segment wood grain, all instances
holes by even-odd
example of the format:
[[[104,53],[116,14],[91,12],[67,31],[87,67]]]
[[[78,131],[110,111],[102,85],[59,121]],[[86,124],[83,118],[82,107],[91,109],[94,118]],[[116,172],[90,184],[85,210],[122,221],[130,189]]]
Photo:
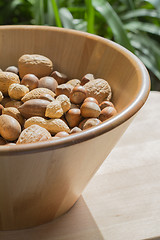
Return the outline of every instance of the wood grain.
[[[159,104],[160,98],[160,93],[156,92],[151,92],[148,101],[132,123],[117,145],[90,182],[80,198],[69,212],[53,221],[34,228],[18,231],[0,231],[0,239],[5,240],[51,240],[56,239],[70,240],[74,239],[81,240],[81,239],[98,240],[104,239],[121,240],[128,239],[132,240],[153,239],[157,240],[160,239],[160,175],[159,150],[160,142],[160,108]]]

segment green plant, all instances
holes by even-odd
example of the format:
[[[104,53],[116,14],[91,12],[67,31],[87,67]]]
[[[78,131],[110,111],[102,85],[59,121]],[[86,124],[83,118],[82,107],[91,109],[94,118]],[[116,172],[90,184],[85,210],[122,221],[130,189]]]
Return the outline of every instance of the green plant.
[[[159,0],[83,0],[22,0],[4,1],[0,0],[0,6],[3,10],[0,16],[0,24],[25,24],[48,25],[75,29],[99,35],[106,38],[113,40],[130,50],[140,58],[149,70],[152,80],[152,90],[160,90],[160,7]]]

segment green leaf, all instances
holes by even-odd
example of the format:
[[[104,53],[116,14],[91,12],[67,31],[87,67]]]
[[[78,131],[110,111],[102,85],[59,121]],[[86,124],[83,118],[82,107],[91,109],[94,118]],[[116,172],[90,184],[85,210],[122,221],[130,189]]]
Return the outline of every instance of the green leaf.
[[[160,36],[160,27],[155,25],[151,23],[145,23],[137,21],[133,21],[129,23],[124,25],[126,30],[127,30],[137,33],[139,31],[147,32],[153,34],[158,35],[156,36]]]
[[[134,52],[134,49],[130,43],[129,38],[128,40],[127,34],[119,17],[117,14],[108,2],[103,0],[93,0],[93,5],[98,12],[103,16],[108,24],[112,30],[114,37],[115,41],[128,49],[133,52]]]
[[[51,0],[52,4],[52,6],[55,18],[56,24],[58,27],[62,27],[61,19],[60,18],[57,4],[55,0]]]
[[[87,31],[90,33],[94,33],[94,9],[92,5],[92,0],[85,0],[86,5],[87,19]]]
[[[155,10],[149,9],[151,10],[147,9],[137,9],[133,11],[128,11],[127,13],[122,16],[123,21],[124,20],[128,20],[132,18],[139,17],[146,17],[159,18],[160,20],[160,13],[159,13]]]
[[[160,11],[160,1],[158,0],[145,0],[145,1],[150,3],[151,4],[159,11]]]
[[[72,14],[70,12],[67,8],[61,8],[59,11],[60,17],[64,28],[67,28],[74,29],[73,18]]]

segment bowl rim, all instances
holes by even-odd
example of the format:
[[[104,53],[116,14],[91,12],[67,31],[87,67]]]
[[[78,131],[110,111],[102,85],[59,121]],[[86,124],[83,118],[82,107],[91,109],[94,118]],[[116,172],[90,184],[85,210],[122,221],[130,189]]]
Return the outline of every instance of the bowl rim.
[[[24,25],[6,25],[0,27],[0,31],[11,30],[39,30],[59,32],[70,33],[77,35],[86,37],[91,38],[105,44],[110,45],[130,60],[137,70],[138,76],[141,81],[139,84],[139,90],[137,94],[130,104],[127,106],[119,113],[115,116],[97,126],[93,128],[88,129],[76,134],[70,135],[70,136],[54,140],[39,142],[35,143],[21,144],[15,146],[9,145],[2,145],[3,149],[0,149],[0,156],[5,155],[14,155],[25,154],[23,153],[29,154],[32,152],[38,152],[45,151],[62,148],[83,142],[96,137],[110,131],[125,122],[137,113],[144,104],[149,94],[150,90],[150,78],[148,72],[146,68],[139,58],[131,52],[122,46],[108,39],[92,34],[76,30],[70,29],[61,28],[50,26],[25,25]]]

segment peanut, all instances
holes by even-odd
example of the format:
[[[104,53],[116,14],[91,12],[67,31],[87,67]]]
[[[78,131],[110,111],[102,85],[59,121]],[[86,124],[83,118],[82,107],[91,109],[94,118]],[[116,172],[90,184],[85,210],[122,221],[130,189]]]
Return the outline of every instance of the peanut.
[[[41,117],[32,117],[28,119],[27,119],[24,126],[26,128],[34,124],[36,124],[40,126],[45,128],[47,130],[52,134],[54,135],[55,134],[61,131],[65,131],[65,132],[69,133],[70,130],[66,123],[61,119],[50,119],[48,120]]]
[[[1,103],[4,97],[2,92],[0,90],[0,101]]]
[[[47,105],[46,109],[45,114],[46,117],[53,118],[60,118],[63,114],[63,109],[62,109],[60,101],[56,100],[51,102]]]
[[[55,93],[48,89],[44,88],[37,88],[32,90],[24,96],[21,100],[23,101],[21,102],[25,102],[32,99],[38,99],[40,98],[42,94],[48,94],[52,96],[53,98],[55,97]]]
[[[15,100],[21,100],[21,98],[25,96],[29,91],[28,87],[24,86],[26,85],[22,85],[15,83],[13,84],[11,84],[8,89],[8,93],[10,97],[11,98]]]
[[[2,72],[4,71],[0,72],[0,90],[5,96],[8,95],[8,89],[11,84],[16,83],[20,83],[20,81],[18,75],[14,73],[10,72]]]
[[[71,107],[71,103],[70,100],[66,95],[62,94],[60,95],[55,99],[58,100],[61,104],[61,106],[63,110],[63,113],[67,112]]]

